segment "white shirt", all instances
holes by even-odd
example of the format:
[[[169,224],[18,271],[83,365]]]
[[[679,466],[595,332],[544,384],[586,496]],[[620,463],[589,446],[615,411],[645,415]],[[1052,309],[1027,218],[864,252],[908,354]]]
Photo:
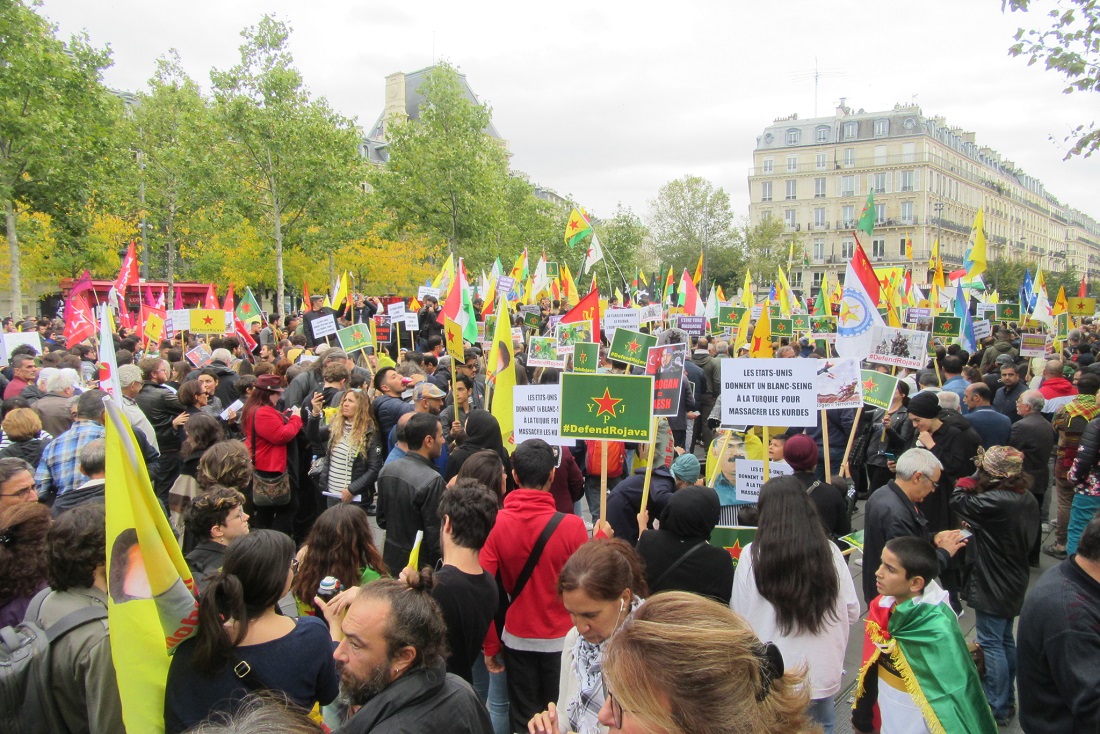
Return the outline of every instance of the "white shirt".
[[[835,604],[835,618],[826,617],[824,629],[816,635],[794,631],[788,636],[781,635],[774,607],[760,595],[756,585],[751,554],[752,542],[744,547],[736,570],[730,608],[745,619],[762,642],[774,642],[781,651],[786,669],[791,670],[803,664],[808,667],[807,679],[811,688],[811,699],[820,699],[834,695],[839,691],[844,667],[844,659],[851,625],[860,618],[860,605],[853,580],[844,558],[837,547],[831,541],[829,545],[839,582],[839,591]]]

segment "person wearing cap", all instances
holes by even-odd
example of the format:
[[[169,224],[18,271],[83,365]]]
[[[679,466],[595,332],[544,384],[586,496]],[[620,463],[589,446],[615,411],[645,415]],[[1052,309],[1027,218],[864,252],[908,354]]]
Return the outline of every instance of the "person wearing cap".
[[[928,522],[929,530],[937,532],[952,526],[949,505],[949,498],[957,480],[972,473],[974,459],[981,444],[981,437],[967,424],[967,428],[941,420],[941,409],[937,394],[930,392],[922,392],[910,398],[909,409],[910,419],[916,434],[916,447],[930,451],[942,465],[942,472],[934,492],[922,503],[921,510]],[[965,422],[964,418],[958,417],[954,420]]]
[[[411,403],[414,413],[427,413],[437,416],[441,413],[446,394],[431,382],[425,381],[414,385]],[[442,476],[446,467],[449,454],[445,440],[440,453],[433,461]],[[388,441],[391,451],[396,442],[396,426],[388,435]]]
[[[641,468],[622,481],[608,494],[606,519],[614,531],[614,537],[633,545],[638,542],[639,530],[637,517],[641,509],[641,501],[644,484],[645,469]],[[699,460],[693,454],[685,453],[677,457],[668,468],[658,464],[652,471],[649,497],[646,509],[650,518],[660,518],[673,493],[682,488],[694,485],[700,479],[701,469]]]
[[[787,439],[783,448],[783,460],[792,468],[794,475],[808,494],[816,507],[826,534],[835,542],[841,537],[851,532],[851,519],[849,514],[846,493],[831,482],[826,482],[817,478],[816,471],[819,455],[816,443],[806,434],[796,434]]]
[[[1029,556],[1040,526],[1039,504],[1029,490],[1031,479],[1024,472],[1024,454],[1015,448],[997,445],[979,454],[977,472],[972,476],[959,479],[951,498],[951,507],[972,534],[965,551],[968,572],[960,595],[976,613],[977,641],[985,652],[986,672],[983,683],[988,701],[998,722],[1007,722],[1015,708],[1013,690],[1016,665],[1016,648],[1013,632],[1014,619],[1020,614],[1029,581]]]
[[[289,466],[287,446],[296,438],[303,426],[301,407],[291,408],[284,413],[275,408],[284,392],[283,378],[277,375],[260,375],[243,409],[242,426],[246,445],[252,458],[255,472],[266,479],[272,480],[288,472]],[[295,491],[298,479],[291,473],[291,500],[287,505],[276,507],[253,507],[250,498],[245,511],[252,516],[252,525],[256,528],[277,530],[288,535],[292,534],[294,517],[299,507],[299,491]]]
[[[318,320],[331,315],[335,321],[335,311],[330,307],[323,305],[325,298],[322,294],[313,294],[310,298],[310,311],[304,315],[303,324],[303,334],[306,339],[306,347],[310,350],[320,343],[332,344],[336,337],[332,334],[318,338],[314,334],[314,323]]]

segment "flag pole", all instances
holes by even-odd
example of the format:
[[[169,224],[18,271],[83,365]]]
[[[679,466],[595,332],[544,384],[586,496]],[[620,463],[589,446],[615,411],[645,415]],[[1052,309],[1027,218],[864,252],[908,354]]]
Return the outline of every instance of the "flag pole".
[[[648,502],[652,476],[655,460],[655,452],[657,431],[658,417],[653,417],[651,423],[650,440],[648,443],[648,456],[649,460],[646,469],[644,478],[642,498],[641,497],[640,511],[644,511],[648,506]],[[641,532],[644,528],[639,527],[639,537]]]
[[[820,415],[822,430],[826,482],[831,481],[832,472],[831,471],[831,466],[827,417],[827,409],[820,409]]]
[[[606,521],[606,516],[608,485],[607,459],[608,453],[608,443],[605,439],[600,441],[601,449],[600,495],[600,519]],[[644,510],[644,503],[642,506]]]

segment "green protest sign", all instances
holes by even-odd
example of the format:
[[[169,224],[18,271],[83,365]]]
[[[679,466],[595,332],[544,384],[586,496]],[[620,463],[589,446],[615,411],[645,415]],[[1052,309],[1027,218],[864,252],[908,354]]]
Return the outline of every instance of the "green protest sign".
[[[811,319],[811,331],[815,334],[833,334],[837,333],[837,319],[833,316],[813,316]]]
[[[610,359],[641,367],[646,366],[647,361],[648,349],[656,345],[657,337],[623,328],[617,328],[608,353]]]
[[[542,315],[536,311],[534,312],[524,312],[523,324],[526,329],[539,329]]]
[[[1062,313],[1055,316],[1056,326],[1057,331],[1055,339],[1064,340],[1068,338],[1069,324],[1069,313]]]
[[[995,311],[995,320],[1005,322],[1016,322],[1020,320],[1020,308],[1018,303],[997,303]]]
[[[573,371],[579,373],[595,373],[599,363],[599,345],[591,342],[579,342],[574,344],[573,361]]]
[[[716,526],[711,533],[709,541],[710,545],[726,550],[730,554],[732,563],[735,569],[739,562],[744,547],[754,540],[757,528],[753,527],[733,526]]]
[[[546,262],[546,275],[548,279],[555,279],[560,278],[560,268],[558,262]]]
[[[933,320],[933,328],[932,333],[933,337],[956,338],[959,336],[961,328],[961,318],[953,316],[936,316]]]
[[[732,306],[720,306],[718,309],[717,326],[720,328],[737,328],[743,315],[748,309],[744,307]]]
[[[895,392],[898,380],[897,376],[885,374],[874,370],[861,370],[861,378],[863,382],[863,401],[864,405],[876,408],[888,409],[890,405]]]
[[[776,337],[790,337],[793,333],[792,319],[775,318],[770,320],[771,330],[771,336]]]
[[[369,328],[366,324],[354,324],[337,331],[336,335],[343,351],[348,354],[369,347],[373,347],[373,342]]]
[[[792,314],[791,320],[793,330],[800,332],[809,331],[811,328],[811,317],[807,314]]]
[[[561,377],[561,433],[562,437],[599,440],[648,441],[650,437],[653,402],[653,377],[647,376],[564,373]]]
[[[781,306],[777,305],[769,305],[769,318],[773,319],[782,318],[782,313]]]

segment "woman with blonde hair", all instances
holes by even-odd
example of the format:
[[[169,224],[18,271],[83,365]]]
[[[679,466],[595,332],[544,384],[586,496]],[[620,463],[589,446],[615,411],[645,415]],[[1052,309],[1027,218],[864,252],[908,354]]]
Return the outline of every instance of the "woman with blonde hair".
[[[352,502],[359,498],[368,506],[374,497],[375,482],[383,464],[383,451],[380,434],[375,423],[369,400],[360,390],[347,390],[340,399],[331,421],[326,425],[324,419],[325,400],[321,391],[315,392],[312,404],[313,410],[306,427],[307,437],[317,446],[327,445],[326,459],[317,484],[327,496],[337,498],[346,503]]]
[[[678,734],[800,734],[821,731],[805,714],[810,696],[804,685],[804,673],[785,672],[781,652],[772,644],[763,644],[741,618],[724,605],[686,592],[669,592],[650,597],[606,644],[602,659],[602,672],[606,690],[598,721],[612,731]]]
[[[51,439],[42,436],[42,425],[39,415],[31,408],[15,408],[4,416],[2,425],[3,433],[11,442],[0,451],[0,458],[14,457],[23,459],[32,465],[37,467],[43,451]]]

